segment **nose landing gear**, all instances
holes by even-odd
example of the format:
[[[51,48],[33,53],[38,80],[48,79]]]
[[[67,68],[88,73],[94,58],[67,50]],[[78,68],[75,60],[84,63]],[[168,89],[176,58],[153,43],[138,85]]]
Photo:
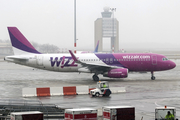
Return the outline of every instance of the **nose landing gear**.
[[[151,75],[151,80],[155,80],[154,72],[152,70]]]

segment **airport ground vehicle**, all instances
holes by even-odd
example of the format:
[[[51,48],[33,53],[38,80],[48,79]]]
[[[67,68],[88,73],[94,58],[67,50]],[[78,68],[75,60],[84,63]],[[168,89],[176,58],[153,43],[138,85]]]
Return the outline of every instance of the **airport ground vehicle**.
[[[98,118],[97,114],[97,110],[92,108],[76,108],[74,109],[65,109],[64,120],[97,120],[97,116]]]
[[[95,97],[93,96],[99,97],[99,95],[105,96],[109,96],[111,94],[111,90],[109,88],[109,83],[106,81],[100,81],[96,83],[98,84],[97,85],[96,89],[91,90],[90,93],[93,97]]]
[[[175,117],[171,120],[178,120],[176,117],[176,108],[174,107],[170,107],[164,106],[166,107],[156,107],[155,110],[155,120],[170,120],[166,118],[168,117],[166,117],[168,113],[172,114],[173,117]]]
[[[135,120],[135,107],[131,106],[104,106],[102,110],[103,112],[103,120]]]
[[[28,111],[26,112],[13,112],[10,114],[11,120],[43,120],[43,113],[38,111]]]

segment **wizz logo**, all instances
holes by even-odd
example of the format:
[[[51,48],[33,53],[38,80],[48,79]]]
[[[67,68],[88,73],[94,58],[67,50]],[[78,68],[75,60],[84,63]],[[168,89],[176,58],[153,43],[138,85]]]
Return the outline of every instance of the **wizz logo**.
[[[64,57],[66,56],[61,57],[60,58],[58,57],[52,58],[54,57],[50,57],[51,66],[54,67],[56,63],[56,67],[60,67],[59,66],[62,68],[67,67],[74,67],[72,66],[76,67],[77,65],[76,63],[75,65],[74,59],[73,61],[72,57]]]

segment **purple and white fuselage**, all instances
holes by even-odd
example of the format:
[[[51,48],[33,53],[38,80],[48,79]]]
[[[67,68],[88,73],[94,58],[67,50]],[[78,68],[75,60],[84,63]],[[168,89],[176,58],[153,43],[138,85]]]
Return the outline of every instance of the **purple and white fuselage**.
[[[159,54],[147,53],[121,53],[107,54],[97,53],[79,54],[75,54],[75,55],[70,51],[69,50],[70,54],[42,54],[35,49],[16,27],[8,27],[8,29],[12,44],[15,55],[5,57],[5,60],[8,61],[23,65],[37,68],[47,70],[61,72],[79,72],[94,73],[93,78],[95,81],[99,80],[98,76],[96,75],[101,74],[105,77],[116,78],[125,78],[128,76],[128,72],[130,71],[139,72],[151,72],[152,76],[151,79],[155,79],[154,75],[153,74],[154,71],[160,71],[173,69],[176,65],[175,63],[169,60],[164,56]]]

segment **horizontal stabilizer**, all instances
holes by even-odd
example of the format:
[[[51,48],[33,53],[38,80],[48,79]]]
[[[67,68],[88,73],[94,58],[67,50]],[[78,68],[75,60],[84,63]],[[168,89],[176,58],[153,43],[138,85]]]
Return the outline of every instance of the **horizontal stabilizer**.
[[[28,60],[28,58],[17,56],[8,56],[4,58],[5,60],[9,59],[20,60]]]

